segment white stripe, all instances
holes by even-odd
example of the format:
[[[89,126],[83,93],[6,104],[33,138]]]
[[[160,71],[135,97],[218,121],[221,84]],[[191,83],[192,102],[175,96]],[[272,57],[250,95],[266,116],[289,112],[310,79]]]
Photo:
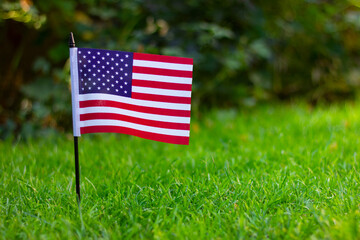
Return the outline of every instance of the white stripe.
[[[148,67],[155,68],[159,68],[175,70],[192,71],[193,69],[193,65],[191,64],[183,64],[171,63],[154,61],[138,60],[133,59],[133,66]]]
[[[82,121],[81,123],[81,127],[98,126],[116,126],[125,127],[137,130],[154,133],[169,135],[174,136],[180,136],[189,137],[190,130],[185,130],[167,129],[155,127],[145,126],[144,125],[127,122],[122,121],[118,120],[88,120],[86,121]]]
[[[79,88],[78,90],[79,78],[78,73],[77,48],[73,47],[75,48],[70,48],[70,62],[71,82],[71,86],[72,102],[72,106],[73,126],[73,135],[76,136],[81,136],[79,122],[79,98],[78,100],[79,94]]]
[[[191,104],[171,103],[144,100],[134,99],[127,97],[118,96],[110,94],[105,94],[95,93],[93,94],[81,94],[79,95],[79,99],[80,101],[93,100],[107,100],[130,104],[140,106],[159,108],[165,109],[182,110],[188,110],[188,112],[191,108]]]
[[[192,82],[192,78],[180,77],[165,76],[159,75],[147,74],[137,73],[133,73],[132,75],[132,79],[143,80],[156,81],[161,82],[178,83],[187,84],[191,84]]]
[[[142,87],[132,86],[132,92],[143,93],[145,93],[157,95],[173,96],[184,97],[191,97],[191,91],[176,90],[172,90],[155,88]]]
[[[107,107],[101,106],[103,107],[92,107],[80,108],[79,111],[80,114],[93,113],[110,113],[119,114],[127,116],[133,117],[150,120],[166,122],[177,123],[190,123],[190,117],[184,117],[170,116],[154,114],[138,112],[137,111],[127,110],[119,108],[111,107]]]

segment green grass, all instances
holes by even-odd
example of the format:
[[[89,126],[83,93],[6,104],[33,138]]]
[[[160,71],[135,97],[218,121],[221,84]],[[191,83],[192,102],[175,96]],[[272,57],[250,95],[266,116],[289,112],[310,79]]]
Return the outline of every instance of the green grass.
[[[7,239],[91,238],[160,239],[236,239],[240,238],[271,239],[360,239],[359,137],[360,133],[360,104],[347,103],[330,107],[309,108],[305,105],[290,105],[262,106],[252,110],[242,110],[214,111],[192,121],[190,146],[180,146],[149,141],[138,138],[114,134],[84,135],[80,140],[81,189],[82,193],[81,211],[83,216],[81,221],[75,196],[73,148],[72,137],[64,136],[24,143],[0,142],[0,238]]]

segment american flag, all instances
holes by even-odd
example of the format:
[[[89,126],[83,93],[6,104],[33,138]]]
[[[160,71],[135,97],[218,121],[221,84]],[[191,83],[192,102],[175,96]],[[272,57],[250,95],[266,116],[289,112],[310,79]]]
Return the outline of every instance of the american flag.
[[[101,132],[114,132],[132,135],[147,139],[176,144],[189,145],[191,95],[193,60],[189,58],[175,57],[150,54],[83,48],[70,48],[73,109],[74,137],[83,134]]]

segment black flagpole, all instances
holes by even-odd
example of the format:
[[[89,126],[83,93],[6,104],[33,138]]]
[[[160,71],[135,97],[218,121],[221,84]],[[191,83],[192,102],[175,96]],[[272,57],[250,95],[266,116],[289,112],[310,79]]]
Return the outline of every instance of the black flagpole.
[[[74,146],[75,164],[75,168],[76,186],[76,192],[78,201],[80,204],[81,199],[80,192],[80,179],[79,164],[78,147],[78,137],[76,136],[74,136]],[[71,31],[69,39],[69,48],[73,48],[75,47],[75,43],[73,34]]]

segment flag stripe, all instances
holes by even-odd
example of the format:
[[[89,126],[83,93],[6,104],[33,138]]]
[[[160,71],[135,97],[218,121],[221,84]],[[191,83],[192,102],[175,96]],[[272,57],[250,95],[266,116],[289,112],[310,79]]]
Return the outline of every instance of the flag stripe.
[[[118,120],[130,122],[143,125],[155,127],[164,128],[183,130],[190,130],[190,124],[179,123],[175,123],[156,121],[138,118],[128,116],[119,114],[111,113],[106,113],[100,112],[102,113],[93,113],[83,114],[80,116],[80,120],[83,121],[99,119],[105,119]]]
[[[86,101],[81,101],[80,104],[80,108],[93,107],[98,107],[103,106],[108,107],[112,107],[135,111],[145,113],[173,116],[184,117],[190,117],[190,111],[188,110],[165,109],[152,107],[140,106],[121,102],[108,100],[88,100]]]
[[[144,80],[133,79],[132,82],[132,86],[149,87],[154,88],[158,88],[176,90],[181,90],[190,91],[192,90],[192,86],[193,85],[189,84],[169,83],[165,82],[148,81]]]
[[[176,136],[189,137],[190,131],[188,130],[184,130],[172,129],[155,127],[143,125],[125,121],[106,119],[95,119],[97,120],[93,120],[81,121],[80,125],[82,126],[80,127],[100,126],[98,125],[105,126],[115,126],[122,127],[139,130],[141,131],[154,133],[167,135]]]
[[[188,145],[189,143],[189,137],[185,137],[175,136],[160,134],[146,132],[137,130],[124,127],[109,126],[105,126],[99,125],[101,126],[81,127],[80,132],[81,130],[81,134],[91,133],[104,132],[112,132],[126,134],[135,136],[151,140],[174,144]]]
[[[190,111],[191,105],[189,104],[176,103],[158,102],[143,100],[138,99],[134,99],[127,97],[118,96],[110,94],[92,93],[94,94],[80,94],[79,96],[79,100],[81,101],[94,100],[100,101],[105,100],[114,101],[137,106],[151,107],[155,108],[164,109],[170,110],[168,109],[177,110],[185,110]]]
[[[94,113],[114,113],[133,117],[151,120],[158,121],[166,122],[181,123],[190,123],[190,117],[184,117],[170,116],[154,114],[146,113],[123,109],[118,108],[101,106],[102,107],[92,107],[80,108],[79,110],[80,116],[81,114]]]
[[[192,71],[193,69],[193,65],[189,64],[168,63],[164,62],[150,61],[142,60],[138,60],[134,59],[133,62],[133,66],[146,67],[158,68],[167,69],[177,70]]]
[[[192,84],[192,78],[182,77],[165,76],[149,74],[137,73],[133,73],[132,76],[133,79],[142,80],[154,81],[161,82],[173,83],[188,84]]]
[[[143,67],[133,66],[133,73],[137,73],[148,74],[165,76],[180,77],[191,78],[192,76],[192,71],[173,70],[159,68]]]
[[[191,98],[189,97],[185,97],[169,96],[165,96],[150,94],[141,93],[133,92],[132,94],[132,98],[137,99],[155,101],[167,102],[172,103],[179,103],[190,104],[191,102]]]
[[[151,94],[158,95],[167,96],[186,97],[191,97],[191,91],[170,90],[166,89],[154,88],[142,87],[132,86],[132,92],[141,93]]]
[[[138,60],[142,60],[155,61],[172,63],[187,64],[193,64],[193,59],[189,58],[179,57],[168,56],[160,55],[149,54],[139,53],[134,53],[133,56],[134,59]]]

